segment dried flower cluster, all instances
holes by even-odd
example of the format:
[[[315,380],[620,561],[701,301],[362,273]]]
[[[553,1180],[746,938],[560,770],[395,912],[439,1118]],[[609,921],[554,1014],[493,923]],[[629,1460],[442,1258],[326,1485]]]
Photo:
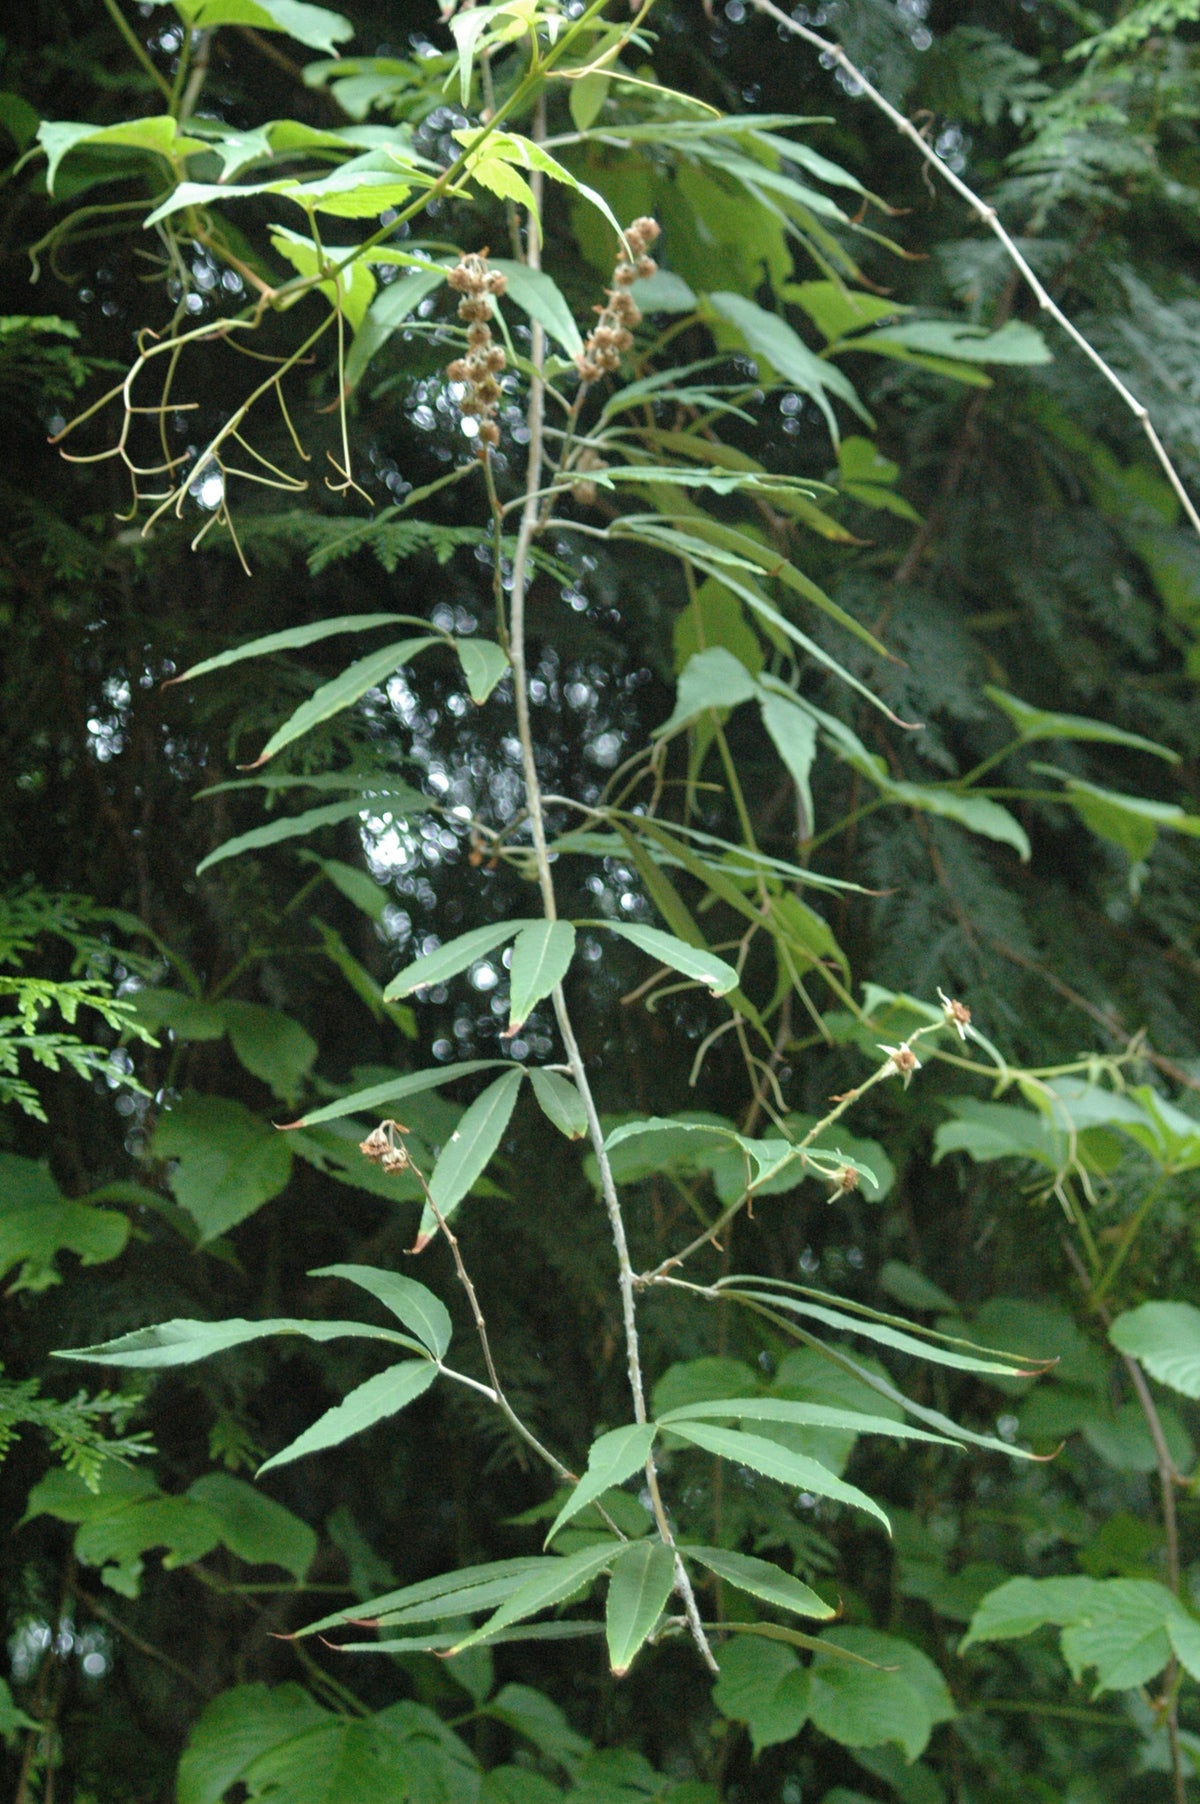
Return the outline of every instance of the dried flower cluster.
[[[394,1173],[406,1169],[411,1162],[404,1144],[396,1141],[395,1134],[405,1134],[410,1131],[396,1120],[387,1120],[373,1130],[366,1140],[360,1144],[360,1153],[373,1162],[378,1162],[385,1173]]]
[[[633,346],[632,330],[640,321],[642,316],[629,291],[635,280],[656,274],[657,264],[646,252],[660,235],[660,227],[652,217],[642,217],[631,223],[625,235],[631,257],[618,259],[606,304],[596,309],[600,317],[575,360],[581,377],[589,382],[618,369],[621,355]]]
[[[468,355],[450,363],[446,372],[451,381],[466,384],[467,391],[459,404],[462,415],[478,417],[479,454],[486,457],[486,448],[499,445],[500,429],[494,416],[502,393],[498,377],[506,365],[505,351],[493,341],[491,326],[494,300],[506,291],[507,277],[487,267],[487,248],[478,253],[464,254],[458,265],[448,272],[447,283],[462,296],[457,309],[458,316],[467,326]]]

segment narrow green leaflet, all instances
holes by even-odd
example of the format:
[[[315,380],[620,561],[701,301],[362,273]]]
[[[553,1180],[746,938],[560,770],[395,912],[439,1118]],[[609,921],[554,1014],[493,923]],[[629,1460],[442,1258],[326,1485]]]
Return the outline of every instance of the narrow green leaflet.
[[[506,652],[496,643],[485,639],[458,639],[454,642],[472,700],[481,706],[511,668]]]
[[[420,617],[395,613],[373,613],[332,618],[272,633],[202,661],[177,676],[170,678],[164,687],[188,681],[247,659],[301,648],[331,636],[367,631],[395,624],[425,625]]]
[[[486,1089],[467,1110],[438,1158],[430,1179],[430,1196],[444,1217],[448,1217],[471,1189],[495,1153],[509,1123],[524,1073],[518,1066],[509,1070]],[[428,1203],[423,1214],[418,1239],[418,1245],[437,1231],[437,1221]]]
[[[525,928],[538,925],[535,920],[517,919],[472,930],[430,953],[423,955],[392,978],[384,990],[384,998],[389,1001],[404,997],[419,989],[439,984],[458,974],[499,947]]]
[[[402,1275],[359,1264],[336,1264],[310,1272],[313,1277],[334,1276],[358,1285],[376,1297],[412,1332],[435,1359],[442,1359],[449,1348],[452,1332],[450,1314],[439,1298],[423,1285]]]
[[[367,805],[360,796],[351,800],[328,804],[293,815],[284,815],[224,842],[207,855],[195,868],[198,875],[218,863],[247,852],[260,850],[292,838],[305,837],[325,826],[364,814]]]
[[[323,1617],[300,1631],[301,1636],[323,1633],[332,1628],[353,1624],[357,1626],[375,1623],[429,1603],[440,1604],[440,1600],[456,1592],[494,1582],[507,1584],[510,1591],[517,1589],[534,1572],[548,1567],[550,1563],[546,1556],[527,1555],[463,1568],[409,1585],[363,1602],[357,1602]],[[454,1614],[449,1608],[444,1614]]]
[[[528,1067],[528,1073],[536,1099],[543,1112],[559,1131],[570,1139],[580,1139],[588,1132],[587,1116],[581,1095],[574,1084],[560,1073],[536,1067]]]
[[[544,1545],[548,1546],[560,1528],[609,1489],[622,1483],[646,1464],[656,1431],[653,1423],[627,1425],[601,1435],[591,1446],[586,1471],[559,1512],[546,1535]]]
[[[824,1620],[832,1619],[838,1612],[807,1585],[769,1562],[731,1550],[689,1545],[680,1549],[687,1559],[694,1560],[738,1589],[774,1606],[808,1617]]]
[[[816,752],[816,725],[810,716],[780,695],[767,691],[760,696],[760,707],[763,724],[785,767],[795,783],[803,816],[802,837],[813,837],[815,819],[810,783],[810,775]]]
[[[478,1629],[458,1643],[454,1653],[489,1640],[499,1631],[575,1596],[591,1584],[600,1573],[621,1551],[625,1544],[613,1542],[598,1547],[589,1547],[562,1559],[554,1558],[551,1570],[544,1570],[527,1581]]]
[[[675,1581],[675,1558],[671,1550],[660,1541],[647,1539],[635,1542],[615,1562],[606,1600],[606,1633],[611,1670],[616,1677],[623,1677],[660,1617],[670,1597]]]
[[[732,1292],[815,1320],[846,1333],[859,1335],[913,1356],[960,1370],[1030,1378],[1044,1368],[1044,1364],[1022,1365],[958,1351],[958,1346],[967,1346],[971,1343],[929,1333],[929,1338],[918,1338],[917,1333],[907,1333],[889,1325],[887,1319],[865,1314],[842,1313],[782,1292],[755,1291],[731,1280],[727,1288]]]
[[[890,1532],[890,1524],[885,1513],[865,1492],[838,1479],[816,1460],[793,1452],[774,1441],[740,1431],[693,1423],[673,1423],[672,1433],[704,1450],[777,1480],[798,1490],[829,1497],[871,1514]]]
[[[1136,1359],[1153,1378],[1189,1398],[1200,1399],[1200,1309],[1186,1302],[1159,1301],[1145,1303],[1117,1317],[1109,1328],[1109,1341],[1122,1353]]]
[[[507,279],[507,296],[531,318],[539,322],[571,358],[575,357],[582,349],[582,337],[568,305],[553,279],[542,270],[535,270],[513,260],[495,258],[489,259],[490,267],[502,273]]]
[[[435,636],[423,635],[394,643],[356,662],[331,681],[321,686],[271,737],[261,753],[246,769],[257,769],[284,747],[310,731],[317,725],[354,704],[371,689],[377,687],[424,649],[441,641]]]
[[[1179,754],[1156,742],[1099,720],[1037,708],[995,686],[985,684],[984,693],[1010,720],[1023,740],[1056,739],[1084,742],[1092,741],[1124,745],[1141,750],[1172,763],[1179,763]]]
[[[363,1111],[379,1112],[404,1098],[486,1070],[509,1065],[510,1060],[474,1060],[413,1072],[350,1094],[310,1112],[295,1121],[281,1125],[285,1129],[311,1127]]]
[[[87,1347],[59,1352],[53,1356],[138,1369],[151,1369],[189,1364],[236,1346],[266,1337],[295,1335],[319,1342],[348,1337],[376,1339],[423,1354],[425,1349],[405,1335],[359,1322],[336,1321],[328,1322],[283,1318],[254,1322],[233,1318],[215,1323],[178,1319],[136,1330],[112,1340]]]
[[[439,1373],[431,1360],[412,1360],[399,1363],[365,1381],[354,1390],[340,1403],[327,1411],[295,1440],[260,1466],[258,1476],[276,1467],[307,1455],[333,1447],[404,1408],[427,1390]]]
[[[704,983],[714,996],[721,996],[736,988],[740,980],[737,972],[725,961],[707,950],[700,950],[658,929],[638,924],[605,920],[587,920],[578,924],[612,932],[629,941],[651,957],[688,977]]]
[[[575,952],[576,929],[569,922],[544,920],[522,928],[514,942],[511,965],[511,991],[509,1033],[513,1034],[522,1026],[535,1006],[552,992],[565,976]]]
[[[888,1418],[861,1413],[856,1410],[769,1397],[736,1397],[688,1404],[659,1416],[659,1428],[671,1428],[675,1423],[709,1418],[780,1421],[798,1426],[845,1429],[855,1434],[877,1434],[900,1439],[908,1439],[956,1445],[948,1436],[928,1432]]]

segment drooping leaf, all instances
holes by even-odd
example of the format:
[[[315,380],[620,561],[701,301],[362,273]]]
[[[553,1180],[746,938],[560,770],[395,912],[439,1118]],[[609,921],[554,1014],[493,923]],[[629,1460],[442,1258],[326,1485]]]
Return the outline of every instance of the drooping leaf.
[[[590,920],[578,924],[611,931],[626,939],[653,958],[688,977],[703,983],[718,997],[738,987],[739,977],[733,967],[713,953],[695,948],[658,929],[640,924],[610,920]]]
[[[672,1432],[695,1446],[773,1478],[797,1490],[831,1498],[871,1514],[891,1533],[888,1517],[879,1505],[863,1491],[838,1479],[816,1460],[792,1452],[778,1443],[760,1436],[692,1421],[673,1423]]]
[[[463,1568],[412,1584],[328,1614],[299,1631],[301,1636],[326,1633],[329,1629],[367,1622],[393,1623],[400,1619],[429,1620],[469,1613],[471,1607],[490,1608],[521,1586],[534,1573],[551,1569],[550,1557],[528,1555]],[[478,1606],[462,1606],[461,1597],[493,1586],[500,1587],[497,1595],[485,1598]],[[420,1618],[413,1613],[425,1611]]]
[[[376,1339],[423,1353],[424,1349],[404,1335],[358,1322],[334,1321],[308,1321],[290,1318],[277,1318],[254,1322],[235,1318],[212,1323],[181,1318],[129,1332],[110,1341],[57,1353],[56,1357],[116,1365],[136,1369],[153,1369],[188,1364],[260,1338],[293,1335],[320,1342],[346,1337]]]
[[[575,928],[569,922],[544,920],[522,928],[515,939],[510,970],[511,990],[509,1032],[513,1033],[522,1026],[535,1006],[552,992],[564,978],[574,955],[576,936]]]
[[[490,267],[503,274],[507,281],[507,296],[531,318],[538,321],[569,357],[575,357],[582,349],[583,341],[572,313],[553,278],[544,271],[509,259],[489,258]]]
[[[746,1635],[728,1641],[717,1651],[721,1675],[713,1691],[713,1701],[725,1716],[747,1724],[756,1756],[768,1747],[794,1739],[808,1718],[810,1677],[791,1648],[777,1641]]]
[[[606,1632],[610,1666],[615,1677],[623,1677],[662,1614],[675,1584],[675,1557],[671,1549],[658,1540],[646,1539],[635,1542],[615,1561],[606,1599]]]
[[[601,1435],[590,1448],[587,1469],[559,1511],[546,1535],[544,1545],[548,1546],[560,1529],[607,1490],[622,1483],[646,1464],[655,1435],[655,1426],[649,1423],[627,1425]]]
[[[501,646],[490,640],[458,637],[455,641],[455,647],[467,681],[471,698],[479,706],[486,701],[499,682],[508,674],[510,667],[509,659]]]
[[[423,624],[419,617],[394,613],[372,613],[331,618],[271,633],[201,661],[167,682],[171,684],[186,682],[247,659],[302,648],[330,636],[367,631],[395,624]]]
[[[689,1559],[694,1560],[736,1588],[771,1605],[804,1616],[827,1621],[838,1612],[806,1584],[769,1562],[733,1550],[687,1545],[680,1550]]]
[[[331,1103],[310,1111],[297,1121],[282,1125],[286,1128],[308,1128],[361,1112],[376,1113],[405,1098],[485,1070],[508,1066],[511,1061],[496,1059],[465,1061],[408,1073],[342,1097]]]
[[[537,1067],[528,1067],[528,1073],[535,1097],[543,1112],[559,1131],[570,1139],[581,1139],[588,1131],[587,1115],[580,1093],[571,1081],[559,1073]]]
[[[359,1385],[340,1403],[327,1411],[296,1439],[261,1465],[259,1475],[298,1458],[339,1445],[352,1436],[398,1412],[425,1392],[437,1377],[437,1368],[431,1360],[410,1360],[396,1364]]]
[[[224,842],[203,858],[196,867],[197,876],[223,860],[281,843],[289,839],[308,836],[326,826],[362,816],[367,808],[362,796],[351,800],[329,804],[294,815],[281,815],[259,827],[248,831]]]
[[[673,732],[699,714],[711,708],[727,710],[753,698],[756,692],[755,680],[740,660],[722,646],[714,646],[692,655],[678,680],[676,705],[671,717],[655,732],[661,736]]]
[[[877,1434],[895,1438],[954,1444],[948,1437],[915,1428],[901,1421],[828,1405],[797,1401],[780,1397],[730,1397],[685,1404],[658,1417],[659,1428],[670,1428],[675,1422],[711,1419],[729,1419],[788,1422],[796,1426],[845,1429],[855,1434]]]
[[[1123,745],[1146,752],[1172,763],[1179,763],[1179,755],[1154,741],[1099,720],[1037,708],[992,685],[985,685],[984,692],[995,705],[1008,716],[1022,740],[1057,739],[1079,742],[1097,742]]]
[[[358,1264],[337,1264],[315,1270],[308,1275],[316,1277],[333,1276],[358,1285],[381,1301],[422,1344],[436,1360],[443,1358],[449,1347],[452,1333],[451,1318],[443,1302],[425,1286],[403,1275]]]
[[[859,1664],[818,1656],[813,1665],[810,1704],[811,1720],[830,1738],[851,1747],[874,1747],[896,1741],[910,1762],[922,1754],[934,1727],[957,1714],[943,1677],[929,1657],[907,1639],[866,1628],[837,1627],[826,1631],[820,1639],[831,1648],[855,1653],[872,1662],[875,1670]]]

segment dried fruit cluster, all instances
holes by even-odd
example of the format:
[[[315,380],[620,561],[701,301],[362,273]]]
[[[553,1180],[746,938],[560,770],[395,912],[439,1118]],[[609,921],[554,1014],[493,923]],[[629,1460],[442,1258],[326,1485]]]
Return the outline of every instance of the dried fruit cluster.
[[[630,255],[618,259],[606,303],[597,309],[600,317],[575,360],[581,377],[589,382],[618,369],[620,356],[633,346],[632,330],[643,318],[629,291],[635,280],[656,274],[657,264],[648,254],[648,249],[659,237],[661,228],[652,217],[640,217],[630,225],[625,235]]]
[[[505,351],[492,340],[491,321],[495,299],[505,293],[507,278],[501,273],[488,268],[486,248],[478,253],[464,254],[458,265],[448,272],[447,281],[462,296],[457,309],[458,316],[467,326],[468,355],[450,363],[446,372],[451,381],[465,384],[468,389],[459,404],[462,414],[479,418],[478,437],[481,457],[486,455],[486,447],[498,445],[500,434],[495,414],[502,392],[498,377],[506,364]]]

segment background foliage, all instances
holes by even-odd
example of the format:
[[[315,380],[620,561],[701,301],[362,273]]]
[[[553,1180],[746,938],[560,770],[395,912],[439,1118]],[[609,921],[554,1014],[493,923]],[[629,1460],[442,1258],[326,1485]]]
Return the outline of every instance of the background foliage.
[[[621,66],[734,117],[740,135],[630,82],[551,87],[546,130],[576,181],[664,227],[633,355],[592,396],[585,430],[612,429],[536,545],[528,595],[529,703],[543,789],[599,808],[666,722],[654,821],[550,813],[562,912],[582,924],[565,988],[606,1129],[672,1116],[693,1126],[612,1141],[636,1271],[650,1270],[743,1196],[732,1136],[796,1141],[919,1027],[920,1072],[879,1082],[818,1145],[833,1183],[787,1170],[692,1261],[697,1283],[740,1272],[771,1314],[656,1289],[639,1306],[653,1415],[710,1403],[657,1445],[674,1531],[711,1554],[693,1573],[721,1669],[715,1685],[686,1633],[661,1633],[616,1680],[602,1635],[514,1639],[438,1659],[513,1588],[462,1598],[434,1581],[468,1567],[533,1559],[569,1494],[480,1391],[442,1381],[363,1433],[253,1476],[355,1387],[381,1379],[385,1308],[330,1268],[398,1271],[443,1300],[462,1372],[489,1379],[444,1235],[412,1261],[421,1187],[360,1157],[357,1142],[394,1108],[427,1175],[496,1073],[395,1095],[407,1076],[462,1060],[554,1065],[562,1051],[547,990],[512,1037],[502,927],[537,915],[509,675],[484,705],[495,624],[488,503],[444,368],[462,349],[443,287],[384,263],[345,286],[345,334],[320,292],[266,317],[252,348],[283,357],[333,319],[251,439],[289,486],[257,489],[196,458],[264,370],[219,339],[189,350],[162,430],[182,499],[143,537],[120,461],[64,462],[45,439],[121,378],[143,329],[210,324],[313,265],[286,194],[141,222],[185,178],[255,180],[314,178],[394,141],[432,178],[517,82],[521,12],[460,15],[515,30],[460,86],[452,34],[428,6],[350,7],[351,29],[275,0],[28,8],[3,40],[3,257],[5,894],[0,912],[0,1261],[6,1280],[0,1408],[8,1672],[0,1703],[10,1793],[23,1801],[265,1798],[526,1801],[1158,1800],[1200,1783],[1195,1473],[1200,1356],[1195,1243],[1199,548],[1133,417],[1086,359],[1046,329],[997,245],[842,74],[738,0],[709,14],[659,0]],[[1146,403],[1192,493],[1200,488],[1195,7],[854,0],[812,17],[996,209],[1051,293]],[[559,1132],[525,1083],[454,1223],[514,1413],[575,1472],[631,1416],[620,1305],[594,1156]],[[520,499],[532,314],[565,366],[611,276],[616,236],[575,188],[546,182],[544,264],[559,298],[529,303],[511,227],[530,171],[503,159],[388,239],[446,261],[488,243],[512,277],[497,489]],[[904,1420],[904,1409],[790,1335],[789,1282],[1055,1367],[1034,1381],[850,1340],[841,1315],[832,1342],[967,1446],[795,1424],[795,1405]],[[358,1338],[262,1338],[163,1372],[50,1359],[167,1319],[367,1323]],[[368,672],[352,702],[247,771],[292,712],[383,640],[298,637],[301,625],[368,613],[416,616],[442,644]],[[661,1580],[636,1446],[603,1499],[643,1595]],[[731,1002],[648,961],[640,925],[740,961]],[[338,1653],[368,1599],[421,1584],[393,1653]],[[413,197],[391,192],[316,215],[324,244],[350,245]],[[469,930],[491,942],[417,998],[395,974]],[[292,633],[285,651],[164,688],[165,679],[268,633]],[[581,1511],[554,1544],[583,1573],[611,1530]],[[381,1085],[395,1097],[280,1136],[272,1124]],[[149,120],[182,113],[201,134],[169,177]],[[969,1005],[979,1041],[945,1028],[938,990]],[[65,441],[85,457],[109,447],[110,412]],[[401,1313],[423,1388],[430,1341]],[[619,397],[656,370],[670,398]],[[742,956],[748,906],[770,920]],[[568,1617],[603,1627],[585,1592]],[[288,1637],[333,1614],[329,1639]],[[134,458],[159,456],[137,420]]]

